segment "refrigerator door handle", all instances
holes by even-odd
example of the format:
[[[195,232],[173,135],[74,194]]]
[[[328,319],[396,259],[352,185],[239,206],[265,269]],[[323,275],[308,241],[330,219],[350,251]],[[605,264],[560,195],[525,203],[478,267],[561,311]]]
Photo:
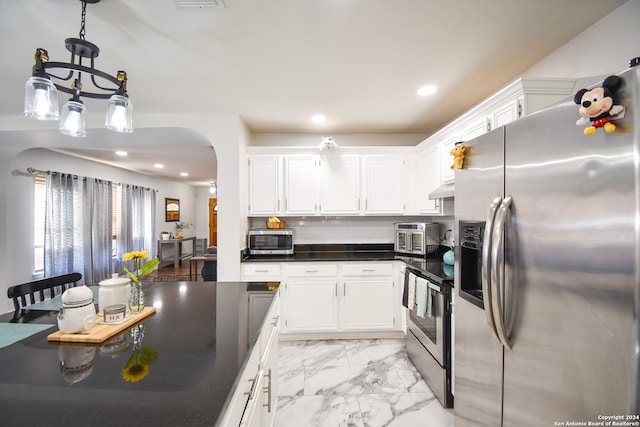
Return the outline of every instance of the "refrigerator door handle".
[[[483,298],[483,303],[487,322],[497,337],[496,327],[491,303],[492,299],[491,272],[492,267],[491,256],[491,245],[493,226],[496,213],[502,201],[502,197],[498,196],[492,202],[489,208],[483,237],[481,275]]]
[[[491,299],[492,309],[494,316],[495,328],[498,338],[503,345],[511,350],[511,344],[505,326],[505,309],[504,305],[506,304],[504,287],[505,285],[505,266],[504,247],[505,229],[510,210],[512,199],[510,195],[503,199],[499,208],[496,213],[493,229],[493,233],[491,241],[491,256],[493,263],[491,271],[491,284],[492,288]]]

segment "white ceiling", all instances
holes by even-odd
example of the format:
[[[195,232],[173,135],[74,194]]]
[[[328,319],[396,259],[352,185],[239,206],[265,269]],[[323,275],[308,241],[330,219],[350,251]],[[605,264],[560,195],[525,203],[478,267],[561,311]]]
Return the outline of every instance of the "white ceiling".
[[[111,73],[124,68],[129,76],[129,93],[137,113],[202,113],[239,115],[254,133],[412,133],[429,135],[505,84],[620,5],[625,0],[305,0],[224,0],[226,8],[179,8],[173,0],[103,0],[97,4],[87,4],[86,39],[101,47],[96,67]],[[1,0],[0,5],[0,49],[3,96],[0,100],[0,115],[21,115],[24,83],[30,74],[35,47],[47,48],[51,61],[68,61],[63,39],[79,35],[81,3],[77,0]],[[428,98],[417,97],[416,90],[424,84],[436,84],[439,92]],[[328,119],[321,126],[310,122],[311,115],[322,112]],[[213,179],[210,162],[203,176],[193,174],[206,183]],[[89,101],[87,107],[102,110],[103,106]],[[144,132],[134,132],[135,137],[145,137]],[[92,156],[97,153],[82,151],[81,155]]]

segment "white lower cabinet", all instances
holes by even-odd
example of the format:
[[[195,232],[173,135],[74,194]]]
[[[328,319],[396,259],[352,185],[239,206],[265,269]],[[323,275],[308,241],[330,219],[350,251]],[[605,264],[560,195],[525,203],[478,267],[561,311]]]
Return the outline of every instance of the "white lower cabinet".
[[[344,330],[389,330],[394,328],[394,307],[399,301],[395,300],[394,293],[393,262],[383,263],[355,263],[343,263],[342,268],[343,290],[342,313],[342,326]]]
[[[260,330],[259,335],[250,354],[244,369],[240,376],[236,390],[231,397],[226,411],[216,425],[227,427],[273,427],[277,400],[277,364],[279,321],[279,296],[275,296]]]
[[[282,314],[283,318],[283,331],[292,332],[325,331],[335,331],[337,327],[337,265],[328,263],[308,263],[300,264],[296,263],[284,266],[285,278],[279,290],[284,293]]]
[[[283,265],[283,279],[280,289],[282,297],[282,333],[306,333],[401,330],[401,324],[399,317],[401,301],[397,291],[400,287],[394,283],[394,262],[348,262],[336,263],[315,262],[303,264],[291,263]]]
[[[344,330],[388,330],[393,328],[394,324],[393,306],[391,303],[393,300],[393,281],[389,279],[379,279],[377,280],[345,280],[343,286],[344,291],[343,300],[343,318],[344,322],[343,327]]]

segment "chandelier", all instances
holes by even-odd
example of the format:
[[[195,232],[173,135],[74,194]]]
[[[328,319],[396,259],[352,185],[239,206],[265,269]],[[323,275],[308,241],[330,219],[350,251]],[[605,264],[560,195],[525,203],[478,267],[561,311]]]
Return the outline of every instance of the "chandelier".
[[[132,117],[133,106],[126,92],[127,76],[125,71],[119,71],[113,76],[94,68],[94,60],[99,54],[99,47],[85,40],[86,3],[97,3],[101,0],[80,0],[82,4],[82,14],[79,38],[67,38],[65,42],[66,48],[71,54],[71,62],[49,62],[48,51],[39,47],[35,53],[35,64],[32,71],[32,76],[26,83],[24,113],[26,117],[41,120],[59,120],[59,129],[61,133],[76,137],[86,137],[86,120],[87,110],[80,98],[108,99],[105,127],[110,130],[123,133],[133,132]],[[73,96],[64,105],[60,114],[58,106],[58,90]],[[89,77],[93,87],[89,90],[83,89],[83,85]],[[90,66],[83,65],[83,59],[90,60]],[[67,75],[57,75],[52,72],[64,73],[68,70]],[[60,83],[52,83],[53,78]]]

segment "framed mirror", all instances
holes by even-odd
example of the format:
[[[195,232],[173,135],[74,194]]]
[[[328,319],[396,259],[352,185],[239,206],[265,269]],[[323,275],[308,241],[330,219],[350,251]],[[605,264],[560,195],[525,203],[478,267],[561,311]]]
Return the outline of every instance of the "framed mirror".
[[[180,200],[171,198],[165,198],[165,212],[166,222],[176,222],[180,220]]]

